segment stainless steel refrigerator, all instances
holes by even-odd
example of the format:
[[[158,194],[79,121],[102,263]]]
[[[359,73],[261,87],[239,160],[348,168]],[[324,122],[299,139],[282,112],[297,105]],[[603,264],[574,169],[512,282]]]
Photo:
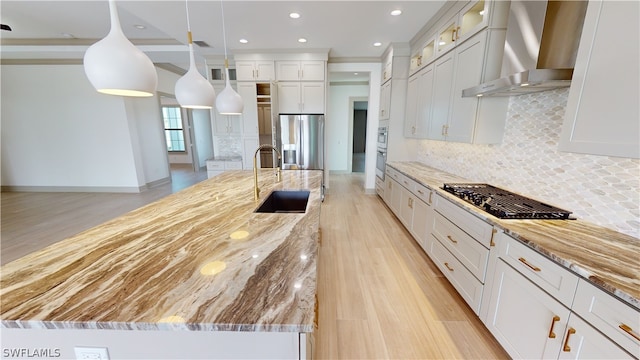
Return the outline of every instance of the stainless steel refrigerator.
[[[275,138],[276,146],[282,155],[282,169],[288,169],[292,170],[301,169],[306,170],[317,169],[324,170],[324,115],[320,114],[280,114],[279,118],[276,124]]]

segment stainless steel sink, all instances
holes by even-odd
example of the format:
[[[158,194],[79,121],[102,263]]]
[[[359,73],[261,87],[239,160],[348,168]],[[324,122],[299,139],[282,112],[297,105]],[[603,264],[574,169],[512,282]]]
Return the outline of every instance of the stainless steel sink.
[[[293,191],[277,190],[271,192],[269,195],[255,212],[258,213],[305,213],[310,191],[306,190]]]

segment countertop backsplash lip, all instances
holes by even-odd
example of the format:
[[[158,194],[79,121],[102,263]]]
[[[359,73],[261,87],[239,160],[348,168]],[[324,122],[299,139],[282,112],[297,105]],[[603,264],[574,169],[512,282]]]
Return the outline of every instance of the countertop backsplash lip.
[[[473,182],[456,175],[439,170],[418,162],[405,162],[391,161],[387,165],[450,200],[456,205],[504,231],[508,235],[516,239],[561,266],[573,272],[605,291],[620,299],[636,309],[640,309],[640,261],[635,255],[640,254],[640,243],[632,236],[582,220],[532,220],[500,219],[449,193],[442,189],[444,182]],[[557,241],[563,235],[576,241],[582,241],[582,245],[579,249],[573,241]],[[601,251],[602,255],[595,258],[591,254],[596,251]]]

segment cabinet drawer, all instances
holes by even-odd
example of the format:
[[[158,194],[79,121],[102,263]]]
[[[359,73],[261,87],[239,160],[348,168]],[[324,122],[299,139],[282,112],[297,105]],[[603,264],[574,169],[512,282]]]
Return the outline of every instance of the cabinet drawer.
[[[208,171],[223,170],[225,169],[225,166],[224,161],[206,161],[206,166]]]
[[[430,242],[430,253],[435,264],[477,315],[479,313],[480,303],[482,296],[483,285],[437,240],[433,239]]]
[[[431,205],[432,204],[433,196],[432,190],[420,184],[416,183],[415,185],[415,189],[414,194],[421,200],[427,204]]]
[[[433,235],[479,280],[484,283],[488,257],[489,257],[489,250],[483,246],[462,230],[439,213],[436,212],[433,227]]]
[[[570,308],[576,291],[578,280],[577,276],[528,247],[517,240],[503,233],[497,236],[505,237],[500,243],[499,257],[537,285],[546,291],[564,305]]]
[[[415,191],[416,182],[413,180],[404,175],[401,174],[400,177],[400,184],[412,193],[416,192]]]
[[[436,195],[435,210],[444,216],[459,227],[468,234],[474,238],[487,248],[491,246],[493,231],[493,227],[483,220],[473,215],[440,195]]]
[[[385,172],[386,176],[387,176],[397,181],[398,173],[393,169],[388,166],[385,167]]]
[[[383,180],[377,177],[376,178],[375,187],[376,193],[380,196],[384,198],[384,194],[385,184]]]
[[[224,163],[225,169],[226,170],[242,170],[243,167],[242,162],[243,161],[228,161]]]
[[[637,358],[640,357],[640,340],[636,337],[640,336],[640,312],[601,290],[584,280],[580,280],[578,284],[575,299],[572,310],[623,348]]]

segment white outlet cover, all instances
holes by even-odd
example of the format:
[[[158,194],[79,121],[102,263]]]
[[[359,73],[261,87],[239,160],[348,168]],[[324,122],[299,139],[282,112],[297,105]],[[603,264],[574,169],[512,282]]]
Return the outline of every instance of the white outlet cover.
[[[74,347],[75,356],[77,360],[109,360],[108,350],[104,347]]]

